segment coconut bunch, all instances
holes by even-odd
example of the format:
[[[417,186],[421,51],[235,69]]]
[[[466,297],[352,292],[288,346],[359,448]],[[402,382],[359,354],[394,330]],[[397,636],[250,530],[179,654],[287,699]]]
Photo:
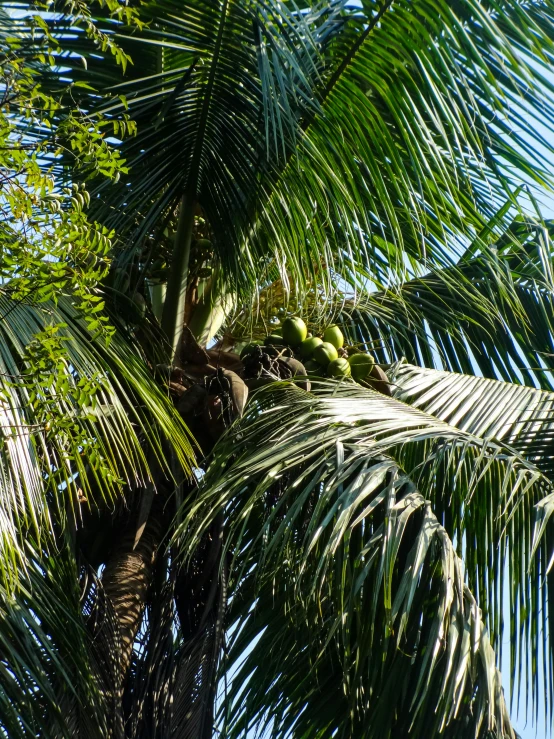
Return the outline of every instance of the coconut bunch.
[[[179,412],[191,430],[204,456],[209,454],[215,443],[236,418],[242,415],[250,391],[280,381],[291,381],[307,391],[311,391],[312,381],[326,377],[345,382],[356,382],[385,394],[391,394],[387,376],[370,354],[352,346],[346,346],[342,332],[337,325],[327,326],[320,336],[309,335],[306,323],[299,317],[288,317],[283,320],[280,334],[271,334],[262,341],[253,341],[245,345],[239,354],[216,346],[211,348],[201,345],[188,326],[184,326],[180,344],[173,365],[162,364],[156,365],[156,374],[165,385]]]
[[[339,326],[331,325],[325,328],[321,336],[314,335],[308,332],[308,327],[301,317],[286,317],[281,326],[281,334],[273,333],[269,335],[262,341],[251,342],[243,348],[240,355],[246,367],[259,361],[265,356],[279,360],[287,360],[290,366],[291,360],[297,363],[294,374],[304,374],[315,379],[320,378],[350,378],[357,383],[391,395],[386,373],[376,364],[372,355],[352,346],[345,346],[344,336]]]

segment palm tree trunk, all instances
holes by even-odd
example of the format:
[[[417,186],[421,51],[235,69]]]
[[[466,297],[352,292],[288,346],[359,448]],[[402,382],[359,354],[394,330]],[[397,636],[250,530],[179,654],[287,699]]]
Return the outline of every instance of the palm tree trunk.
[[[120,660],[121,683],[123,687],[129,667],[134,643],[143,615],[148,591],[151,583],[154,563],[163,532],[161,512],[153,509],[140,539],[135,547],[136,526],[131,526],[125,533],[115,548],[105,568],[102,579],[104,590],[113,605],[119,623],[121,643]]]

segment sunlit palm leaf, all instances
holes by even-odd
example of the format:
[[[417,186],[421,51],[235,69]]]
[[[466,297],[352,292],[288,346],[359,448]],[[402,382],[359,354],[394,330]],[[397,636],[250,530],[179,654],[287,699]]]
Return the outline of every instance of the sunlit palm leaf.
[[[461,429],[485,439],[494,439],[506,442],[534,463],[552,479],[554,472],[554,440],[552,436],[552,425],[554,421],[554,394],[528,387],[482,378],[430,370],[401,363],[391,369],[390,375],[396,386],[395,393],[396,397]],[[495,573],[492,577],[487,574],[473,547],[468,546],[464,558],[472,586],[479,590],[479,601],[482,606],[489,605],[494,623],[494,634],[502,634],[504,613],[499,602],[499,579],[502,584],[505,575],[527,590],[528,618],[542,632],[544,639],[543,659],[550,663],[547,647],[552,648],[552,607],[549,600],[541,605],[536,588],[536,583],[521,565],[521,561],[530,562],[534,552],[539,549],[541,553],[540,569],[544,575],[551,562],[552,551],[545,547],[545,537],[548,522],[553,512],[553,495],[549,494],[536,502],[534,531],[531,536],[528,515],[516,515],[516,526],[521,528],[522,536],[512,539],[513,551],[509,557],[503,538],[493,546],[491,541],[487,567]],[[519,631],[523,643],[527,640],[517,610],[513,606],[510,610],[510,627],[512,635]],[[518,665],[519,677],[525,658],[523,653],[512,650],[511,657],[513,685]],[[531,683],[531,692],[536,694],[538,687],[536,680]],[[471,508],[464,514],[467,520],[471,515]],[[515,531],[512,523],[511,538]],[[516,599],[512,590],[511,598]]]
[[[298,284],[325,265],[345,276],[362,266],[380,288],[454,261],[457,237],[482,228],[505,198],[507,182],[497,156],[508,162],[516,182],[525,173],[539,181],[546,179],[532,144],[535,119],[550,120],[549,81],[539,79],[524,62],[525,55],[541,70],[552,53],[554,8],[548,3],[523,7],[517,2],[503,2],[500,16],[490,7],[468,0],[455,6],[450,3],[366,3],[362,9],[343,7],[341,22],[337,23],[341,3],[321,3],[321,12],[303,15],[274,2],[245,4],[235,0],[188,3],[185,13],[181,6],[167,0],[145,4],[144,17],[152,22],[143,33],[117,28],[119,41],[137,60],[128,80],[108,90],[106,79],[116,79],[107,59],[100,59],[83,38],[65,40],[74,51],[89,58],[88,72],[78,65],[78,57],[66,59],[69,77],[95,85],[103,93],[125,93],[140,134],[121,148],[133,169],[95,214],[129,233],[135,243],[175,206],[184,191],[197,198],[213,230],[215,247],[229,280],[250,285],[262,279],[261,266],[287,274]],[[527,107],[527,117],[518,116],[517,100]],[[57,29],[63,36],[69,25],[62,20]],[[528,90],[536,84],[540,90],[532,99]],[[535,33],[522,32],[531,25]]]
[[[554,393],[518,385],[477,377],[437,371],[400,363],[388,374],[396,386],[395,397],[457,427],[483,438],[500,440],[515,448],[551,478],[554,474]]]
[[[280,536],[278,519],[265,532],[280,553],[238,583],[232,606],[233,632],[226,669],[231,683],[221,699],[220,717],[226,726],[223,736],[244,736],[249,727],[272,726],[275,736],[323,737],[328,735],[373,737],[430,736],[463,737],[484,736],[488,727],[495,738],[512,736],[491,648],[475,600],[463,582],[463,570],[450,541],[422,497],[389,459],[360,464],[367,451],[351,447],[346,458],[299,479],[293,500],[282,502],[282,516],[291,535]],[[314,511],[298,502],[317,479],[324,492]],[[251,563],[250,525],[238,563]],[[337,498],[341,511],[333,514],[332,496]],[[252,512],[258,524],[264,524],[263,513]],[[311,592],[309,580],[314,576],[318,590]],[[360,512],[364,522],[354,521]],[[297,584],[288,588],[289,577]],[[467,700],[472,692],[476,703]]]
[[[370,524],[376,514],[385,531],[392,525],[380,506],[390,513],[397,503],[395,483],[385,484],[388,473],[420,501],[406,508],[405,519],[415,510],[424,511],[422,542],[432,530],[440,538],[443,555],[451,546],[414,486],[418,486],[461,549],[463,542],[471,542],[470,568],[480,576],[488,571],[491,542],[501,542],[501,551],[530,564],[530,547],[517,545],[523,528],[531,518],[534,503],[550,494],[550,481],[515,451],[494,441],[484,440],[390,398],[362,389],[352,383],[322,385],[315,395],[284,387],[250,406],[250,412],[219,446],[198,497],[180,533],[190,548],[221,509],[227,517],[227,545],[234,557],[232,600],[245,587],[247,594],[238,609],[250,626],[234,657],[267,625],[260,648],[267,652],[275,638],[275,659],[283,656],[281,627],[268,614],[276,597],[295,630],[308,613],[307,647],[299,671],[284,666],[273,692],[268,677],[278,668],[272,663],[263,679],[264,662],[255,675],[244,699],[238,697],[239,686],[261,655],[256,650],[234,684],[238,700],[229,711],[232,730],[238,732],[254,717],[277,721],[283,734],[305,715],[305,737],[330,728],[319,726],[310,709],[312,692],[317,696],[322,675],[332,674],[338,697],[337,674],[349,684],[350,707],[334,705],[329,714],[343,716],[333,726],[348,734],[348,721],[361,720],[368,736],[385,736],[391,728],[387,721],[418,721],[414,703],[408,718],[408,706],[383,716],[370,708],[371,685],[381,685],[377,666],[387,662],[387,652],[369,657],[373,628],[384,628],[396,598],[386,574],[399,548],[406,557],[400,529],[390,552],[380,549],[382,537]],[[437,714],[429,707],[422,709],[420,730],[432,733],[449,714],[458,687],[436,699]],[[322,651],[327,633],[340,638],[343,617],[351,644]],[[512,597],[527,600],[528,580],[515,578]],[[352,625],[359,613],[369,613],[369,632],[359,640],[352,635],[365,627],[365,621]],[[398,674],[414,685],[428,667],[420,667],[408,679],[405,664]],[[421,701],[433,700],[432,678],[422,689]],[[399,574],[400,601],[411,590]],[[493,624],[497,625],[495,605],[504,601],[502,591],[491,606]],[[363,578],[377,576],[363,599]],[[517,633],[514,639],[521,649],[529,634]],[[325,660],[337,657],[339,666],[325,668]],[[531,607],[525,624],[539,617]],[[541,643],[535,636],[530,643],[537,653]],[[408,561],[403,559],[411,577],[417,578]],[[309,665],[314,668],[313,681],[306,677]],[[351,547],[347,556],[338,556],[343,547]],[[322,674],[317,671],[318,657],[322,660]],[[361,667],[368,660],[369,677]],[[352,582],[345,580],[352,567]],[[333,603],[333,618],[326,613]],[[329,696],[330,686],[321,695]]]

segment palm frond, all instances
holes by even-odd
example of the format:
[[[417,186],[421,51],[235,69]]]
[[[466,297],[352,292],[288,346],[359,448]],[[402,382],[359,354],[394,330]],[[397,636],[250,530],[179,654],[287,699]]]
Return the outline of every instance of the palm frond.
[[[224,582],[220,582],[218,569],[221,541],[219,537],[206,536],[197,547],[194,560],[187,568],[169,565],[169,551],[164,549],[158,561],[151,591],[148,598],[144,622],[135,641],[133,659],[124,697],[127,717],[127,736],[137,739],[176,737],[187,739],[210,739],[214,724],[214,707],[217,682],[217,669],[221,654],[226,591]],[[218,549],[214,557],[213,546]]]
[[[386,287],[423,267],[449,265],[457,235],[480,228],[492,213],[507,184],[494,157],[495,148],[510,149],[515,137],[503,125],[500,136],[488,115],[504,106],[504,98],[517,96],[521,78],[532,79],[515,54],[509,61],[506,74],[495,78],[494,48],[503,34],[495,25],[495,13],[469,2],[455,8],[449,3],[425,5],[367,3],[367,25],[338,64],[339,75],[331,77],[322,106],[323,114],[310,121],[298,150],[298,167],[293,163],[280,175],[260,214],[260,231],[266,238],[265,245],[278,241],[293,278],[301,273],[307,247],[310,251],[306,264],[315,264],[317,253],[327,268],[334,267],[343,276],[350,262],[354,273],[362,264],[378,287]],[[503,19],[515,15],[522,21],[521,6],[503,3]],[[468,83],[458,81],[458,68],[468,70]],[[543,7],[541,31],[545,31],[550,10]],[[479,46],[488,36],[487,53],[480,55]],[[504,36],[503,47],[510,49],[510,39]],[[529,48],[529,56],[542,54]],[[472,29],[479,27],[474,41]],[[455,202],[458,214],[451,209]]]
[[[81,511],[112,503],[124,489],[134,492],[152,482],[151,465],[157,463],[170,474],[164,446],[170,443],[183,469],[190,470],[193,454],[187,430],[174,408],[157,385],[133,342],[118,334],[109,345],[93,339],[71,305],[62,299],[57,306],[18,303],[0,294],[0,310],[4,319],[0,322],[0,381],[2,400],[0,414],[3,443],[0,458],[2,489],[0,496],[0,569],[2,582],[7,587],[17,581],[20,566],[25,566],[24,540],[32,531],[37,538],[69,520],[80,521]],[[62,365],[49,366],[46,360],[41,376],[37,379],[28,352],[35,337],[53,324],[58,328],[57,336],[66,346]]]
[[[484,378],[421,368],[404,363],[399,363],[389,371],[390,378],[395,385],[395,397],[448,423],[481,438],[503,441],[518,451],[551,478],[554,473],[554,439],[552,435],[552,425],[554,421],[554,393]]]
[[[534,463],[551,479],[554,472],[553,461],[554,446],[552,433],[554,393],[484,378],[430,370],[399,363],[388,371],[396,386],[395,395],[405,402],[455,426],[485,439],[502,440]],[[518,540],[513,538],[515,548],[510,559],[506,560],[507,551],[502,540],[499,548],[491,547],[488,563],[495,575],[486,576],[471,547],[467,547],[464,558],[470,581],[479,592],[480,604],[491,604],[491,614],[495,622],[494,633],[500,635],[503,630],[503,613],[496,602],[495,591],[506,575],[526,589],[531,607],[544,636],[546,648],[542,657],[550,666],[553,640],[552,623],[552,606],[549,599],[539,604],[534,584],[526,570],[518,566],[518,557],[522,556],[528,563],[540,549],[540,569],[544,576],[552,565],[551,541],[548,524],[554,511],[554,495],[550,494],[536,501],[532,532],[527,517],[510,522],[513,536],[517,527],[523,526]],[[510,657],[512,668],[512,689],[516,680],[516,664],[521,677],[523,655],[512,648]],[[524,629],[514,608],[510,613],[510,631],[513,636],[518,629]],[[535,678],[531,689],[537,696],[539,688]],[[509,567],[509,572],[502,572],[505,566]],[[472,516],[469,507],[465,515]],[[552,580],[548,577],[548,589]],[[544,616],[539,618],[541,608]]]
[[[81,592],[78,569],[68,547],[63,545],[52,555],[28,542],[25,553],[27,567],[17,591],[11,592],[0,586],[0,734],[17,739],[28,739],[32,737],[97,739],[113,734],[117,713],[107,709],[117,687],[108,659],[113,660],[117,644],[108,613],[101,612],[99,591],[91,598],[91,573],[85,579],[89,582]],[[87,613],[86,620],[82,614],[83,604]]]
[[[550,369],[553,351],[550,316],[553,284],[550,267],[551,253],[550,223],[518,217],[507,230],[498,235],[490,248],[485,244],[492,236],[491,231],[475,241],[454,267],[433,271],[420,278],[408,280],[397,289],[372,293],[357,305],[344,301],[342,308],[344,329],[352,342],[365,344],[383,362],[394,362],[405,356],[410,362],[472,375],[476,369],[485,376],[520,383],[522,376],[526,383],[552,389]]]
[[[83,107],[117,117],[127,104],[138,125],[138,136],[123,143],[121,150],[131,167],[130,175],[97,200],[95,214],[136,243],[171,216],[184,191],[197,199],[210,225],[217,257],[230,281],[250,286],[279,273],[301,285],[316,272],[332,288],[324,266],[346,278],[360,267],[380,289],[456,261],[460,237],[479,232],[523,176],[549,182],[533,147],[535,121],[552,119],[546,68],[552,55],[554,9],[549,2],[524,7],[514,0],[502,3],[502,13],[471,0],[458,4],[366,3],[361,10],[339,2],[322,3],[316,12],[302,13],[280,3],[192,2],[184,10],[173,1],[145,3],[141,11],[151,23],[140,33],[101,20],[136,60],[127,80],[113,86],[115,68],[81,35],[71,33],[71,19],[57,20],[52,29],[76,55],[64,57],[68,80],[88,83],[115,101],[103,101],[84,90]],[[88,59],[88,71],[80,67],[80,54]],[[519,115],[518,100],[527,116]]]
[[[97,21],[111,34],[117,31],[117,41],[136,58],[125,79],[114,85],[119,74],[114,61],[101,58],[82,32],[72,28],[72,18],[64,17],[51,24],[54,35],[61,40],[65,49],[88,58],[88,70],[83,70],[78,58],[64,57],[67,79],[99,85],[97,90],[109,97],[102,110],[107,115],[116,115],[128,107],[141,130],[139,136],[124,143],[125,157],[131,167],[130,180],[121,183],[119,191],[110,188],[109,220],[122,236],[131,229],[136,239],[147,234],[169,205],[175,207],[183,191],[197,193],[213,227],[232,225],[229,239],[236,238],[234,226],[223,209],[225,205],[244,213],[244,193],[251,191],[257,168],[263,167],[267,145],[278,158],[294,133],[300,111],[316,105],[310,82],[319,75],[318,40],[310,31],[322,25],[327,36],[340,8],[310,13],[310,23],[274,0],[250,5],[212,0],[191,3],[183,14],[181,5],[169,0],[142,5],[141,18],[147,24],[141,35],[100,16]],[[225,165],[219,166],[225,151]]]
[[[232,605],[233,631],[228,657],[229,688],[221,698],[220,715],[224,736],[245,736],[249,730],[271,727],[275,737],[353,736],[376,737],[420,736],[475,737],[479,736],[512,737],[512,733],[489,640],[475,600],[463,580],[463,568],[444,529],[439,525],[428,504],[389,459],[362,464],[354,446],[334,470],[331,461],[319,481],[326,493],[311,511],[290,500],[289,536],[280,538],[277,525],[267,527],[266,537],[280,539],[278,552],[288,560],[284,567],[272,559],[237,583]],[[333,516],[332,493],[341,505],[340,514]],[[248,557],[253,542],[247,542],[238,562]],[[286,585],[285,576],[297,579],[292,589]],[[310,476],[304,483],[309,487],[316,481]],[[296,492],[304,494],[302,482]],[[359,512],[364,522],[355,522]],[[296,521],[291,508],[299,513]]]
[[[344,304],[342,320],[344,330],[352,343],[364,345],[383,363],[392,363],[406,357],[411,363],[467,374],[479,373],[491,379],[500,378],[506,382],[521,383],[549,390],[553,388],[552,372],[554,349],[552,318],[552,289],[539,280],[523,278],[514,280],[511,299],[501,295],[501,272],[482,270],[478,263],[468,268],[474,271],[474,282],[460,285],[460,291],[440,273],[405,283],[399,292],[387,292],[373,295],[356,306]]]
[[[398,539],[390,555],[380,548],[383,536],[370,523],[382,505],[385,532],[396,504],[403,510],[429,511],[421,536],[428,542],[427,533],[444,528],[443,546],[452,536],[459,554],[467,557],[472,580],[486,609],[486,620],[497,640],[505,596],[498,568],[505,558],[514,569],[510,603],[525,602],[526,614],[515,616],[514,655],[528,649],[537,656],[546,646],[531,623],[538,624],[546,615],[536,606],[545,593],[538,579],[530,582],[525,572],[532,562],[532,542],[521,535],[531,525],[534,504],[550,495],[551,481],[513,449],[497,441],[477,437],[407,405],[349,383],[325,383],[313,393],[282,387],[252,403],[245,417],[216,448],[203,485],[177,537],[186,551],[222,510],[226,518],[227,546],[233,557],[231,602],[239,601],[243,580],[248,594],[238,609],[249,625],[248,640],[270,623],[268,638],[275,637],[275,660],[283,653],[284,636],[276,637],[269,612],[276,591],[283,599],[280,619],[292,619],[290,641],[307,607],[316,626],[307,625],[312,635],[305,656],[314,671],[308,679],[307,666],[284,668],[273,689],[255,676],[247,694],[256,696],[254,704],[238,695],[247,671],[240,673],[230,704],[232,732],[245,730],[250,716],[277,722],[285,735],[303,705],[312,706],[311,691],[319,691],[318,659],[327,660],[327,649],[334,656],[342,620],[369,615],[368,635],[343,649],[360,683],[352,683],[339,648],[339,666],[329,670],[334,680],[345,679],[354,705],[333,706],[333,714],[344,718],[333,726],[348,735],[348,723],[359,709],[364,732],[372,730],[370,703],[379,668],[388,658],[368,654],[372,631],[379,628],[396,598],[384,573],[403,546]],[[388,474],[417,497],[413,507],[387,496],[396,486],[385,483]],[[425,727],[426,736],[455,716],[430,705],[421,715],[439,724]],[[378,721],[418,721],[416,703]],[[373,566],[379,579],[362,602],[363,579]],[[319,725],[307,707],[305,736],[320,736],[307,730],[311,720],[321,733],[332,728]],[[535,566],[544,573],[547,552],[543,541]],[[386,736],[392,726],[377,723],[374,736]],[[352,550],[342,559],[337,553],[352,541]],[[432,679],[422,690],[430,701]],[[366,658],[370,675],[358,673]],[[351,567],[351,593],[344,580]],[[299,643],[289,644],[290,654],[298,653]],[[411,675],[412,686],[426,668]],[[253,669],[260,653],[245,663]],[[271,649],[263,634],[260,649]],[[409,585],[398,586],[401,600]],[[243,639],[234,656],[247,647]],[[390,636],[399,632],[389,621]],[[431,509],[425,508],[424,499],[430,500]],[[330,689],[321,693],[322,704]],[[328,607],[334,616],[327,622]],[[293,682],[298,692],[292,697]],[[487,573],[494,566],[494,578]]]

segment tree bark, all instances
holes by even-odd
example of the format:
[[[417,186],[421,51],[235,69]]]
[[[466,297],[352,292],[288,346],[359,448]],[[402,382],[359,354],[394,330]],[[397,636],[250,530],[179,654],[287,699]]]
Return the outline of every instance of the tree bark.
[[[142,620],[148,591],[151,583],[154,563],[163,532],[161,511],[156,510],[160,506],[154,506],[140,539],[135,548],[136,526],[129,527],[115,547],[109,560],[106,565],[102,578],[103,587],[113,606],[119,623],[121,642],[120,665],[122,686],[124,685],[131,658],[134,642]]]

